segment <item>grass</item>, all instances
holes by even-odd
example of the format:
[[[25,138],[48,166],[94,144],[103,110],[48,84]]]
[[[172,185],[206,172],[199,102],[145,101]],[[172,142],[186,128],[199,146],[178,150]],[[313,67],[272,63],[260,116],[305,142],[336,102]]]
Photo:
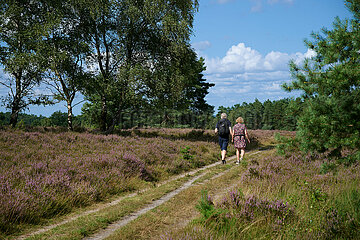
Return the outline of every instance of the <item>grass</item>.
[[[54,194],[47,192],[48,196],[53,196],[60,207],[44,208],[50,209],[52,213],[45,212],[42,216],[36,209],[27,214],[34,220],[28,221],[21,219],[10,224],[14,225],[13,231],[6,230],[0,233],[0,238],[6,238],[10,239],[51,223],[58,223],[82,212],[104,206],[108,202],[120,196],[125,198],[114,206],[106,207],[98,212],[87,215],[38,235],[29,239],[80,239],[90,235],[129,214],[182,185],[191,176],[186,176],[176,181],[171,181],[159,187],[154,188],[156,183],[165,181],[174,175],[207,164],[218,161],[219,150],[217,144],[208,140],[214,137],[212,131],[174,130],[160,129],[159,131],[149,130],[137,130],[125,136],[112,135],[108,136],[96,135],[85,133],[38,132],[28,133],[20,131],[8,132],[0,131],[0,143],[5,163],[0,170],[5,177],[0,180],[10,179],[6,176],[19,176],[37,180],[32,182],[23,182],[21,178],[14,178],[13,186],[27,194],[40,193],[42,189],[54,189]],[[257,154],[240,165],[230,169],[229,164],[206,170],[205,175],[195,182],[204,184],[194,187],[199,189],[185,196],[189,201],[181,200],[190,203],[183,209],[192,209],[182,212],[175,206],[169,206],[163,210],[163,214],[156,214],[167,220],[163,225],[174,226],[170,216],[179,214],[179,219],[183,219],[182,214],[194,215],[195,211],[196,200],[190,201],[193,197],[198,199],[203,188],[209,189],[209,193],[218,196],[225,194],[227,189],[232,186],[237,187],[250,166],[264,157],[264,154]],[[254,132],[250,132],[253,144],[267,148],[262,142],[274,144],[273,132],[269,131]],[[157,225],[153,229],[159,236],[173,227],[161,228],[162,220],[157,220]],[[45,188],[40,184],[49,173],[50,185]],[[38,206],[45,206],[38,197],[32,199],[30,195],[26,195]],[[212,179],[216,174],[229,170],[219,178]],[[229,149],[228,156],[233,155],[234,151],[231,143]],[[139,191],[136,196],[124,197],[129,193]],[[244,193],[249,194],[253,189],[244,187]],[[16,173],[9,171],[9,169],[18,169]],[[118,169],[126,173],[125,177]],[[183,221],[184,226],[189,219]],[[133,166],[129,170],[126,166]],[[75,195],[68,195],[72,191]],[[59,178],[56,182],[53,177]],[[131,228],[132,223],[126,227]],[[144,175],[138,175],[139,171]],[[223,179],[219,183],[217,179]],[[3,204],[1,210],[5,209]],[[145,225],[150,229],[150,225]]]
[[[207,174],[196,181],[192,187],[185,190],[167,202],[140,217],[117,231],[107,239],[160,239],[168,233],[173,233],[180,230],[188,224],[194,217],[199,216],[195,208],[195,206],[204,189],[213,193],[219,193],[224,191],[224,186],[226,186],[234,181],[239,180],[238,171],[233,168],[231,170],[228,164],[225,166],[220,166],[213,169]],[[226,174],[212,180],[213,176],[226,169],[230,169]],[[203,183],[206,182],[204,185],[199,183]]]
[[[70,222],[62,225],[44,233],[28,238],[29,239],[81,239],[92,234],[98,230],[104,228],[109,225],[109,224],[118,220],[125,216],[142,208],[146,205],[159,198],[182,185],[190,176],[182,177],[184,178],[169,182],[156,188],[149,189],[149,190],[132,197],[126,197],[116,205],[108,207],[98,212],[87,215]]]
[[[195,226],[190,225],[182,231],[167,235],[165,239],[190,239],[326,239],[357,239],[360,234],[360,193],[359,188],[360,182],[359,165],[354,165],[350,167],[340,166],[335,171],[321,174],[322,159],[311,161],[303,161],[304,157],[294,154],[288,158],[276,156],[274,150],[265,152],[267,156],[260,154],[253,158],[248,158],[248,165],[238,169],[237,183],[233,187],[239,193],[235,193],[230,191],[219,198],[214,198],[212,191],[207,192],[214,203],[208,203],[208,207],[204,208],[205,215],[197,220]],[[274,206],[283,203],[290,208],[281,215],[280,208]]]

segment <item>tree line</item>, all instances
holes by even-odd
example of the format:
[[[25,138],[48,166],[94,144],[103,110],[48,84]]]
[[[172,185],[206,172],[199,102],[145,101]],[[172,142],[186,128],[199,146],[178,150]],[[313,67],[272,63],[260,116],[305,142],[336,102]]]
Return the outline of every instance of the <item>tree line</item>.
[[[205,102],[204,98],[213,84],[207,83],[202,74],[205,69],[203,58],[199,59],[189,43],[190,36],[192,32],[194,15],[198,9],[197,0],[79,0],[8,0],[0,2],[0,62],[10,79],[1,79],[1,84],[9,88],[9,94],[2,99],[7,108],[11,110],[10,125],[16,126],[19,114],[31,104],[52,104],[58,101],[65,101],[67,105],[67,127],[73,129],[73,113],[74,99],[77,94],[84,94],[86,102],[85,111],[92,121],[103,131],[110,132],[120,123],[123,112],[130,109],[147,108],[161,109],[163,113],[168,110],[191,111],[196,114],[212,111],[212,107]],[[35,89],[39,86],[47,86],[48,93],[39,94]]]
[[[124,110],[120,116],[118,124],[115,127],[115,129],[124,129],[140,127],[158,127],[181,128],[214,129],[217,121],[220,119],[220,114],[224,112],[227,113],[230,120],[234,124],[237,117],[241,116],[245,119],[247,128],[252,129],[275,130],[287,130],[292,131],[296,130],[297,117],[300,110],[299,107],[301,104],[299,99],[284,99],[273,101],[268,100],[262,103],[257,99],[252,103],[237,104],[231,107],[219,107],[217,114],[215,116],[213,111],[201,114],[195,114],[190,110],[167,110],[165,113],[159,110],[139,108],[134,111],[131,109]],[[48,117],[32,115],[23,113],[19,115],[20,126],[40,126],[67,127],[67,113],[59,111],[55,111],[52,115]],[[98,123],[91,118],[92,111],[86,111],[86,105],[81,114],[73,118],[74,127],[79,128],[99,129]],[[11,116],[11,112],[6,113],[0,113],[0,125],[7,125]]]
[[[287,130],[292,131],[296,130],[298,114],[301,110],[302,103],[300,98],[296,99],[287,98],[285,99],[277,100],[273,101],[267,100],[262,103],[257,99],[252,103],[247,103],[237,104],[231,107],[219,107],[219,111],[217,115],[217,119],[220,119],[220,115],[222,112],[227,113],[229,119],[233,125],[236,124],[236,120],[239,116],[243,118],[248,129],[278,130]]]

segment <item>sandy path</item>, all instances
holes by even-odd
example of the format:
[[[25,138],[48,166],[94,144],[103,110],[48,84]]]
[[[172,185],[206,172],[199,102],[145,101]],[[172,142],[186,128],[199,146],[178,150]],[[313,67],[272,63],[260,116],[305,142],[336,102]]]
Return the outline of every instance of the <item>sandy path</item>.
[[[204,172],[188,181],[180,187],[173,191],[165,195],[159,199],[154,201],[140,210],[129,215],[125,217],[119,221],[111,224],[105,229],[101,230],[96,234],[90,237],[86,238],[83,239],[88,240],[96,240],[103,239],[109,236],[115,231],[121,227],[125,225],[139,217],[140,215],[144,214],[153,209],[159,206],[169,200],[173,197],[178,194],[182,191],[188,188],[198,179],[206,174],[206,172]]]
[[[34,232],[20,236],[15,239],[19,240],[23,240],[29,237],[43,233],[53,229],[54,228],[65,224],[87,215],[98,212],[106,208],[116,205],[120,202],[125,198],[136,196],[138,194],[146,191],[149,189],[145,189],[139,192],[129,194],[125,196],[123,196],[111,202],[102,205],[95,209],[89,210],[82,213],[66,219],[65,220],[58,223],[47,226],[44,227]],[[198,169],[193,170],[189,172],[184,173],[171,178],[157,185],[158,186],[160,186],[183,177],[187,175],[192,175],[198,172],[215,166],[220,164],[221,162],[220,161],[203,167]],[[178,192],[174,195],[175,196]],[[171,194],[170,192],[168,195]],[[143,213],[139,214],[140,215]]]
[[[190,187],[196,180],[200,178],[206,174],[205,172],[192,178],[179,188],[165,195],[161,198],[153,202],[142,209],[130,215],[125,217],[119,221],[111,224],[105,229],[101,230],[94,235],[90,237],[84,238],[84,240],[97,240],[104,239],[108,237],[112,234],[118,229],[124,226],[137,218],[141,215],[146,213],[151,210],[159,206],[178,194],[182,191]],[[218,162],[213,164],[197,170],[192,172],[196,172],[219,164],[222,162]],[[228,158],[227,159],[227,164],[232,164],[232,162],[237,156],[233,156]],[[213,179],[221,176],[231,169],[220,173],[210,178]],[[257,151],[255,152],[251,152],[247,154],[248,156],[257,154],[261,151]]]
[[[93,239],[103,239],[111,235],[115,231],[119,228],[127,224],[141,215],[159,206],[178,194],[182,191],[188,188],[198,179],[206,174],[206,172],[192,178],[177,189],[167,194],[136,212],[133,213],[116,222],[111,224],[105,229],[99,231],[99,232],[92,236],[84,239],[88,240]],[[34,232],[21,236],[16,239],[22,240],[32,236],[40,234],[50,230],[58,226],[68,223],[77,219],[77,218],[85,216],[93,213],[98,212],[108,207],[116,205],[120,202],[125,198],[136,196],[139,193],[132,193],[125,196],[119,198],[111,202],[104,204],[99,207],[95,209],[89,210],[82,213],[74,216],[58,223],[46,226]],[[221,164],[221,160],[217,162],[192,171],[181,174],[161,183],[157,186],[160,186],[169,182],[183,177],[187,175],[192,175],[198,172],[215,166]],[[227,158],[228,164],[236,158],[236,155],[231,157]],[[259,153],[260,151],[250,152],[246,155],[253,155]],[[212,178],[219,177],[225,173],[223,171]],[[146,192],[149,189],[146,189],[140,192]]]

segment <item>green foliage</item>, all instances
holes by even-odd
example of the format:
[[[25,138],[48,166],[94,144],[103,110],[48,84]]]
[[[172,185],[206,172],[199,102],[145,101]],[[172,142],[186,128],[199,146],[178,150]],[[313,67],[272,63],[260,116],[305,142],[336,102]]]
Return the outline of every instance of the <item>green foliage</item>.
[[[67,127],[67,113],[62,113],[61,111],[57,111],[53,113],[49,118],[50,121],[52,126],[58,126]]]
[[[48,29],[56,23],[56,19],[53,19],[53,15],[48,13],[52,6],[52,1],[36,1],[26,0],[24,1],[6,1],[1,3],[0,8],[0,40],[1,44],[0,51],[0,64],[4,67],[4,71],[9,74],[10,78],[1,80],[1,83],[9,89],[9,95],[2,99],[7,108],[11,110],[10,124],[15,127],[18,120],[19,113],[26,109],[30,104],[45,104],[49,102],[45,96],[35,94],[34,89],[41,81],[43,74],[46,69],[44,66],[45,60],[39,52],[39,43],[47,33]]]
[[[292,131],[296,129],[296,123],[298,115],[298,112],[301,107],[300,100],[298,99],[284,99],[273,101],[268,100],[262,103],[257,99],[252,103],[247,103],[237,104],[232,107],[224,108],[226,107],[219,107],[217,118],[223,112],[228,114],[228,118],[231,122],[235,124],[235,120],[239,117],[243,117],[247,128],[252,129],[275,130],[273,129],[282,130],[288,130]]]
[[[292,154],[297,151],[298,151],[299,147],[299,143],[297,139],[295,138],[290,138],[279,135],[281,134],[276,133],[275,135],[275,139],[276,139],[278,143],[276,146],[276,147],[278,154],[282,155],[283,156],[288,156]]]
[[[322,164],[320,168],[320,173],[322,174],[326,174],[326,173],[335,171],[337,167],[336,163],[332,162],[326,162]]]
[[[207,104],[204,98],[208,93],[208,89],[215,84],[206,83],[202,73],[205,69],[203,59],[199,59],[189,43],[193,25],[194,15],[198,9],[198,0],[171,1],[155,0],[133,1],[128,0],[62,1],[25,0],[25,1],[6,1],[0,5],[0,39],[2,43],[0,50],[0,62],[11,77],[10,82],[2,82],[9,90],[9,96],[3,99],[12,111],[10,122],[15,127],[19,113],[31,104],[52,104],[48,96],[34,96],[33,87],[43,82],[49,85],[54,100],[66,101],[68,110],[68,128],[72,129],[72,109],[75,96],[81,91],[88,103],[84,108],[84,113],[92,126],[98,127],[103,131],[110,132],[122,124],[121,114],[125,111],[136,111],[140,108],[159,109],[164,113],[168,110],[176,110],[183,114],[196,114],[210,116],[213,112],[213,107]],[[172,125],[195,126],[203,126],[206,124],[182,124],[177,122]],[[167,115],[158,124],[167,126]],[[133,127],[132,122],[126,127]]]
[[[197,0],[175,1],[149,0],[140,1],[106,1],[106,8],[100,9],[94,6],[93,1],[80,7],[80,11],[93,13],[88,16],[87,21],[91,24],[85,30],[90,37],[88,43],[92,50],[90,56],[97,68],[92,79],[84,83],[84,92],[89,103],[86,110],[93,116],[92,120],[104,131],[112,131],[116,125],[122,124],[122,113],[129,110],[134,111],[140,108],[149,107],[159,109],[165,113],[170,109],[184,110],[180,106],[188,108],[184,100],[189,100],[192,107],[198,107],[191,100],[197,97],[201,98],[202,91],[191,91],[192,88],[197,89],[211,85],[200,81],[198,76],[203,70],[202,65],[196,64],[196,53],[190,48],[189,39],[192,27],[193,17],[198,5]],[[160,124],[167,121],[166,114]],[[197,96],[189,96],[193,93]]]
[[[358,14],[356,11],[360,6],[359,1],[353,1],[347,0],[347,6],[353,14],[353,19],[342,21],[337,17],[333,24],[333,30],[322,29],[322,33],[312,33],[313,41],[305,41],[308,48],[313,50],[316,55],[309,59],[305,59],[302,65],[298,65],[293,62],[289,65],[293,80],[291,84],[282,86],[288,91],[299,90],[303,91],[303,111],[298,120],[298,138],[301,144],[301,149],[305,151],[313,151],[324,152],[328,150],[333,151],[333,156],[340,156],[340,150],[344,148],[360,148],[360,112],[360,58],[359,54],[360,38],[360,28]]]
[[[187,160],[185,161],[190,161],[192,160],[194,156],[190,153],[190,148],[189,146],[185,146],[185,147],[180,149],[180,153],[182,154],[182,159]]]
[[[326,236],[329,240],[330,238],[341,239],[355,239],[359,236],[360,230],[360,195],[359,190],[351,187],[347,190],[342,192],[339,198],[336,199],[334,206],[330,208],[326,211],[325,220],[323,224]]]
[[[201,194],[201,197],[197,205],[195,206],[197,210],[201,213],[202,218],[202,221],[206,221],[208,219],[215,213],[215,209],[214,204],[212,201],[212,200],[208,194],[207,191],[203,190]]]
[[[352,164],[359,163],[360,161],[360,151],[358,151],[354,153],[342,158],[339,158],[337,161],[338,163],[343,164],[346,166],[351,166]]]
[[[22,113],[20,113],[18,117],[18,121],[22,121],[25,126],[50,126],[50,123],[49,125],[45,124],[48,118],[45,117],[40,115],[40,116],[33,115]],[[10,120],[11,114],[10,112],[5,112],[7,113],[0,112],[0,126],[4,126],[8,125]]]

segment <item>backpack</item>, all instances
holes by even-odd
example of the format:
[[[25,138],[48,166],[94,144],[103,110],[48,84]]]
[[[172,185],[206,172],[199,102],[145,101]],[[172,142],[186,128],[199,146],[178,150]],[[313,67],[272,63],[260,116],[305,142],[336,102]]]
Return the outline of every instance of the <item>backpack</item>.
[[[227,137],[225,136],[229,135],[229,128],[228,123],[226,119],[221,119],[223,120],[220,120],[218,128],[219,128],[219,136],[223,136]]]

